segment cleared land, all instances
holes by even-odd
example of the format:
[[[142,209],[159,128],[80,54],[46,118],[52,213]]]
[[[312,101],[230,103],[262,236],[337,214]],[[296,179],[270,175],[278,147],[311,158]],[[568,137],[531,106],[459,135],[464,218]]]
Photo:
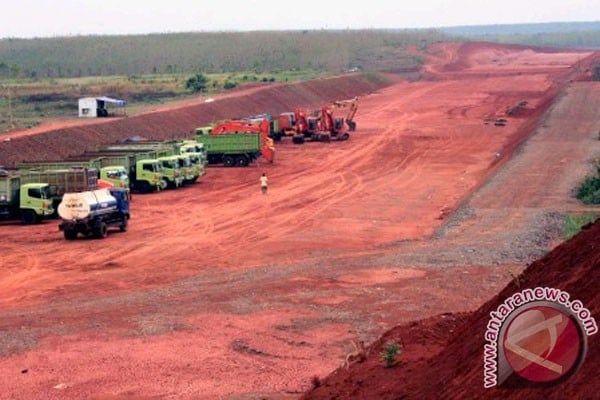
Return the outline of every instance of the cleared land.
[[[168,398],[211,398],[290,397],[309,388],[312,375],[324,376],[340,365],[353,337],[372,342],[393,325],[439,314],[474,310],[528,261],[554,244],[557,224],[553,212],[577,207],[569,198],[569,188],[586,174],[585,159],[597,150],[599,87],[593,82],[568,82],[584,75],[590,53],[548,52],[526,48],[473,44],[437,46],[428,57],[426,81],[364,87],[360,107],[357,117],[358,129],[349,142],[279,144],[276,163],[241,169],[211,168],[201,183],[180,190],[133,197],[131,230],[102,240],[63,241],[54,221],[32,227],[1,225],[0,300],[0,375],[9,377],[1,395],[9,398],[162,396]],[[79,150],[76,137],[95,143],[147,129],[158,137],[169,137],[176,125],[187,133],[190,125],[227,111],[231,117],[249,111],[250,105],[266,109],[316,103],[320,88],[336,86],[316,83],[289,91],[278,87],[227,99],[227,108],[213,110],[220,101],[108,123],[13,139],[0,145],[0,155],[14,162],[16,151],[38,155],[40,143],[52,144],[46,156]],[[330,90],[331,98],[350,95],[359,82],[349,78],[344,89]],[[258,177],[264,170],[270,177],[269,195],[260,195]],[[548,234],[537,241],[536,248],[513,246],[539,237],[536,228]],[[506,117],[506,111],[525,99],[528,103],[515,115]],[[560,123],[579,126],[564,139]],[[505,117],[506,127],[488,122]],[[540,133],[522,145],[537,127]]]

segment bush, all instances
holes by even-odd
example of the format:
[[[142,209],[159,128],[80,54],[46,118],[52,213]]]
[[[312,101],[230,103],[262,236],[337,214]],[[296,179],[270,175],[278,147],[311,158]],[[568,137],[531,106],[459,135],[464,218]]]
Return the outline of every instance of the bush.
[[[201,73],[199,73],[194,76],[190,78],[186,81],[186,89],[190,90],[193,92],[200,92],[205,90],[207,86],[208,80],[208,78]]]
[[[224,84],[224,89],[232,89],[236,87],[238,85],[234,82],[230,81],[226,81]]]
[[[600,173],[599,175],[586,178],[583,183],[579,188],[577,192],[577,198],[586,204],[600,204]]]
[[[383,352],[380,354],[381,360],[385,362],[387,368],[394,366],[396,363],[396,358],[399,352],[400,348],[399,344],[394,341],[393,342],[389,342],[384,345]]]
[[[594,214],[590,214],[572,215],[567,214],[565,217],[565,224],[564,235],[566,240],[571,238],[580,232],[582,227],[590,223],[595,222],[598,216]]]

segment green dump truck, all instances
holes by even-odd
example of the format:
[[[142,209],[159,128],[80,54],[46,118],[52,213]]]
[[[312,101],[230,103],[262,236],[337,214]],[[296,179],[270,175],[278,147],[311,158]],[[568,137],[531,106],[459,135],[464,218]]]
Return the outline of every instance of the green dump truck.
[[[53,170],[60,169],[83,168],[95,168],[98,172],[98,178],[111,183],[114,187],[121,188],[129,188],[129,177],[126,168],[120,165],[109,165],[100,158],[96,157],[83,157],[79,156],[59,161],[30,161],[18,163],[16,167],[21,170]]]
[[[165,174],[169,176],[169,187],[176,187],[182,184],[186,184],[195,183],[200,176],[204,174],[204,157],[202,153],[194,152],[189,152],[189,150],[197,150],[197,147],[189,144],[184,144],[183,141],[174,140],[162,141],[132,141],[121,143],[102,146],[101,149],[113,150],[155,151],[158,159],[164,163],[163,167]],[[167,157],[178,156],[178,168],[171,170],[170,166],[172,159]],[[176,177],[177,173],[180,177]]]
[[[146,145],[140,145],[136,143],[121,143],[119,144],[104,145],[99,147],[99,151],[126,152],[151,154],[160,164],[164,180],[169,188],[176,188],[182,186],[185,179],[186,171],[178,157],[176,157],[177,153],[172,146]]]
[[[49,198],[51,199],[54,212],[53,216],[57,217],[56,210],[64,194],[68,192],[79,192],[97,189],[98,179],[97,177],[98,173],[95,168],[63,168],[65,169],[47,170],[42,171],[38,170],[22,170],[18,172],[21,184],[49,184]]]
[[[131,191],[133,190],[144,193],[148,193],[154,191],[159,191],[166,188],[167,184],[160,164],[156,158],[154,152],[114,151],[107,150],[105,151],[99,150],[97,151],[89,151],[82,154],[80,158],[99,158],[103,165],[123,166],[127,171],[129,178]]]
[[[228,167],[236,166],[243,167],[247,166],[261,155],[262,142],[260,134],[254,133],[242,133],[230,134],[212,135],[211,132],[213,128],[212,126],[196,128],[196,142],[203,144],[207,156],[208,164],[223,164]]]
[[[16,172],[9,173],[8,171],[0,170],[0,218],[7,219],[21,219],[23,224],[32,224],[40,222],[43,219],[53,215],[55,212],[50,194],[50,185],[47,183],[23,183],[20,174]]]
[[[179,154],[189,156],[192,163],[196,171],[197,179],[205,175],[206,171],[207,159],[204,147],[204,145],[193,140],[182,140],[178,146]]]

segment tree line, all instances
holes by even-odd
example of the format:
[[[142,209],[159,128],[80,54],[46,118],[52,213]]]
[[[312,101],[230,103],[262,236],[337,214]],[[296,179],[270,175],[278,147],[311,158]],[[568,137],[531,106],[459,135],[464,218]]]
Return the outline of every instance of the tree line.
[[[25,39],[8,38],[0,40],[0,77],[9,77],[14,68],[18,68],[20,76],[29,78],[68,77],[199,72],[220,73],[244,71],[267,72],[311,69],[315,70],[342,71],[354,68],[367,70],[372,67],[365,59],[365,55],[377,60],[400,56],[401,63],[418,64],[420,60],[402,52],[409,46],[424,48],[433,42],[447,40],[447,36],[435,30],[415,30],[397,31],[375,30],[305,30],[307,31],[259,32],[179,33],[119,36],[83,36]]]

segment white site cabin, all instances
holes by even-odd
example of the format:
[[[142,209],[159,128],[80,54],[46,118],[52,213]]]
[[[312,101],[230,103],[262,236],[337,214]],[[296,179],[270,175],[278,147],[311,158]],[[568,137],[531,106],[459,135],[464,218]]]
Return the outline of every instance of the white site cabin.
[[[92,97],[80,98],[78,102],[79,108],[79,117],[88,118],[98,118],[102,117],[115,116],[119,114],[125,116],[124,108],[127,103],[123,100],[110,98],[105,96],[101,97]],[[117,108],[121,108],[124,110],[120,113],[114,111],[109,113],[107,109],[107,105],[112,105]]]

